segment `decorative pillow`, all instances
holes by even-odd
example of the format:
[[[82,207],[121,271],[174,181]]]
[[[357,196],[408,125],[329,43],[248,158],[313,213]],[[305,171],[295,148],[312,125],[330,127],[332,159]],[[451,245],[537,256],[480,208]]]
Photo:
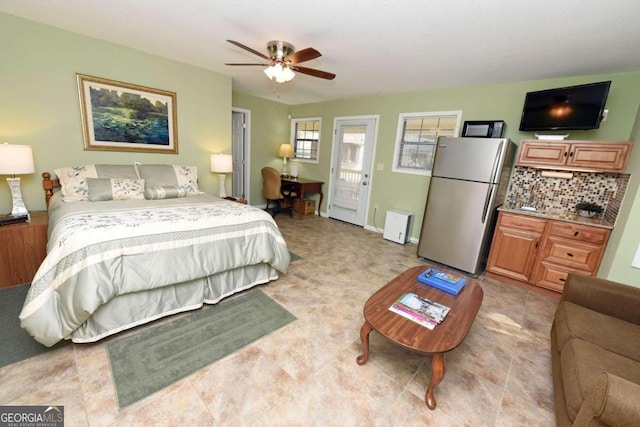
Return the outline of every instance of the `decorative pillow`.
[[[144,199],[144,193],[145,181],[141,179],[117,178],[88,178],[86,179],[89,190],[88,200],[93,201],[119,200],[138,199]]]
[[[187,191],[185,187],[177,186],[172,186],[150,187],[146,186],[144,190],[144,195],[145,199],[153,200],[158,199],[165,199],[187,197]]]
[[[121,178],[138,179],[139,177],[133,165],[87,165],[83,166],[74,166],[53,170],[60,181],[62,194],[64,202],[84,201],[89,199],[89,189],[87,183],[87,178]]]
[[[150,188],[163,187],[183,187],[187,195],[198,194],[204,194],[198,189],[197,180],[197,166],[173,165],[136,165],[140,178],[145,180],[146,186]]]

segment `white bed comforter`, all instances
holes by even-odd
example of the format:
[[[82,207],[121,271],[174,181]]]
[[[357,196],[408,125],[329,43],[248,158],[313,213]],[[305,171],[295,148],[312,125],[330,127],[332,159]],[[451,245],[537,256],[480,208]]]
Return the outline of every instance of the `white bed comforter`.
[[[251,286],[277,278],[276,270],[285,273],[289,262],[289,252],[280,231],[270,215],[256,208],[207,196],[193,196],[182,199],[63,203],[59,200],[51,200],[48,254],[35,276],[20,315],[21,325],[38,341],[49,346],[64,338],[71,338],[77,342],[89,342],[165,315],[199,307],[203,302],[214,303],[226,296]],[[92,316],[101,319],[92,323]]]

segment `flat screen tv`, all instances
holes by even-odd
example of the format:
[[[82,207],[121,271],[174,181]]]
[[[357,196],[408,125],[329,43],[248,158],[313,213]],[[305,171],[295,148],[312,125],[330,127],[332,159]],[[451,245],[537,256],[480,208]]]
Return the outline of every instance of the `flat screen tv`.
[[[599,128],[610,87],[611,81],[606,81],[589,84],[544,90],[526,93],[525,100],[519,130],[524,131],[571,130],[586,130]]]

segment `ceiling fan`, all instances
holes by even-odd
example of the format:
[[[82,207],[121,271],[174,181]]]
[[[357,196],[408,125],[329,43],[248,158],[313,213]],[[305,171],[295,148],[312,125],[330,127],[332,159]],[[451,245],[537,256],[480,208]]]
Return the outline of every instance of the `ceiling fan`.
[[[336,75],[332,73],[306,67],[298,66],[299,63],[311,60],[321,56],[320,52],[312,48],[307,48],[296,52],[293,45],[284,41],[271,41],[267,43],[267,48],[268,56],[236,41],[231,40],[227,40],[229,43],[248,51],[264,59],[268,63],[227,63],[224,65],[235,66],[261,66],[268,67],[264,71],[269,78],[281,83],[289,81],[295,76],[295,71],[312,76],[330,80],[334,79]]]

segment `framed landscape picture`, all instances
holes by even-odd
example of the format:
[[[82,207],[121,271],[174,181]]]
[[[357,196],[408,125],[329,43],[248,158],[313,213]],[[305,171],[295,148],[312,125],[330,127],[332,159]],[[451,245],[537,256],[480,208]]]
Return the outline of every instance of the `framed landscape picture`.
[[[85,150],[146,152],[178,154],[176,99],[176,93],[172,92],[90,76],[77,74]]]

